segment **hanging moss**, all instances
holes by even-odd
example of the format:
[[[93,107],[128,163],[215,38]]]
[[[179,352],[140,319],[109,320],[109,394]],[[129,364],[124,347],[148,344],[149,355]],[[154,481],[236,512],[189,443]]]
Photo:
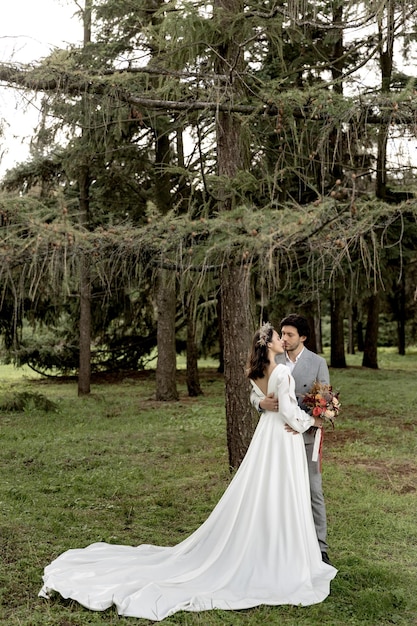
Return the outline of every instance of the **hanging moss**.
[[[0,281],[2,285],[12,284],[16,300],[34,299],[40,289],[65,298],[72,292],[78,276],[80,253],[89,255],[94,278],[105,287],[117,281],[128,284],[139,281],[147,270],[163,266],[177,272],[180,280],[187,281],[189,275],[219,270],[225,262],[243,263],[267,276],[274,288],[282,287],[282,275],[297,266],[301,258],[324,280],[330,280],[332,273],[354,257],[359,259],[370,282],[379,282],[380,258],[385,246],[392,246],[392,241],[385,236],[395,224],[404,220],[416,222],[417,202],[410,201],[396,208],[376,200],[351,204],[338,202],[331,198],[320,200],[304,207],[260,210],[249,206],[241,206],[232,211],[221,213],[209,219],[192,219],[187,215],[178,216],[171,213],[164,217],[150,218],[146,226],[140,227],[124,224],[87,231],[69,220],[64,209],[58,215],[33,198],[12,198],[8,195],[0,198],[1,208]],[[399,249],[405,245],[400,235],[395,244]]]

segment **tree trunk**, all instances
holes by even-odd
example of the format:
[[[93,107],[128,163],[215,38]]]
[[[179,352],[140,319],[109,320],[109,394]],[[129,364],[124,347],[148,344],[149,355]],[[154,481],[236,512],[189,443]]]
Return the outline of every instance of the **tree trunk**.
[[[342,285],[334,287],[331,297],[330,305],[331,311],[331,343],[330,366],[336,368],[346,368],[345,350],[344,341],[344,319],[345,297],[345,290],[343,284]]]
[[[90,394],[91,372],[91,296],[90,273],[90,260],[84,253],[80,257],[80,306],[79,329],[79,361],[78,384],[78,397]]]
[[[91,375],[91,291],[90,268],[90,256],[83,252],[80,255],[80,281],[79,285],[80,297],[79,339],[79,361],[78,384],[78,396],[88,395],[90,393]],[[79,179],[80,195],[79,199],[81,222],[87,228],[89,224],[89,188],[90,184],[88,172],[88,167],[82,167]]]
[[[351,309],[348,314],[348,340],[347,353],[352,355],[355,354],[354,333],[354,322],[353,313]]]
[[[80,307],[79,330],[79,361],[78,384],[78,396],[88,395],[90,393],[91,377],[91,289],[90,266],[90,256],[81,252],[80,259]],[[88,164],[82,164],[80,167],[79,180],[79,195],[80,217],[81,224],[88,229],[90,225],[90,177]],[[92,0],[86,0],[83,20],[84,26],[84,45],[88,44],[91,40],[91,20]],[[88,132],[83,127],[81,141],[88,136]],[[87,114],[83,112],[83,123],[87,126]]]
[[[323,351],[322,334],[322,327],[320,310],[320,306],[319,305],[319,310],[317,315],[314,319],[314,330],[316,341],[317,354],[318,353],[322,353]]]
[[[399,355],[405,355],[406,351],[406,340],[405,336],[406,316],[406,292],[405,275],[403,271],[400,285],[397,291],[397,309],[396,313],[397,321],[398,350]]]
[[[363,324],[361,320],[358,320],[356,326],[356,333],[358,350],[359,352],[363,352],[365,348],[363,333]]]
[[[195,338],[195,333],[194,312],[190,302],[187,302],[187,334],[186,357],[186,363],[187,367],[186,372],[186,377],[188,393],[189,397],[196,397],[203,394],[200,384],[198,365],[198,350]]]
[[[395,30],[395,2],[388,2],[385,8],[386,16],[382,11],[378,18],[379,59],[381,74],[381,92],[387,95],[390,91],[393,65],[393,50]],[[387,158],[387,144],[390,127],[389,123],[385,124],[381,124],[378,130],[377,153],[376,188],[375,192],[377,197],[385,201],[387,194],[387,170],[386,166]]]
[[[305,346],[314,353],[318,353],[322,352],[321,316],[320,305],[319,299],[311,301],[300,306],[297,304],[294,305],[298,313],[304,317],[308,322],[310,333],[309,339],[305,342]]]
[[[332,3],[332,21],[335,26],[330,32],[334,42],[331,58],[331,71],[333,82],[333,90],[338,94],[343,95],[343,84],[342,79],[346,61],[343,38],[344,31],[339,26],[343,19],[344,3]],[[338,126],[334,128],[329,136],[329,147],[333,154],[332,164],[330,170],[333,180],[342,179],[344,174],[343,165],[345,160],[344,151],[345,150],[343,133],[341,128]]]
[[[245,267],[239,266],[235,267],[231,266],[223,269],[221,281],[222,320],[224,344],[224,371],[226,395],[227,437],[229,456],[229,464],[231,468],[237,468],[243,459],[253,435],[255,424],[253,412],[249,402],[250,389],[248,380],[245,375],[245,369],[250,348],[251,335],[249,331],[250,323],[250,311],[249,275]]]
[[[160,401],[173,401],[178,400],[178,394],[176,384],[176,353],[175,330],[176,299],[175,280],[173,273],[166,270],[160,269],[157,284],[157,335],[158,355],[156,373],[156,399]]]
[[[245,454],[253,434],[254,426],[253,412],[249,400],[249,382],[245,376],[245,368],[251,341],[249,272],[248,267],[240,264],[240,258],[232,256],[227,259],[221,273],[222,340],[223,344],[226,408],[227,434],[230,467],[235,468],[239,466]],[[223,21],[222,42],[217,49],[216,72],[228,78],[221,87],[230,94],[230,100],[241,97],[242,83],[237,77],[239,72],[244,69],[244,59],[238,37],[231,29],[237,16],[243,13],[243,0],[214,0],[214,9]],[[241,121],[237,115],[227,111],[219,111],[216,117],[217,165],[219,180],[227,179],[231,182],[247,168],[247,156],[249,151],[245,149]],[[221,183],[218,190],[218,211],[229,211],[235,207],[236,197],[233,184],[229,184],[226,189]]]
[[[313,312],[304,312],[304,317],[307,319],[310,330],[310,337],[306,343],[306,347],[312,351],[316,353],[318,352],[318,340],[316,332],[316,319]]]
[[[156,399],[162,401],[169,401],[178,400],[178,395],[176,383],[176,330],[175,326],[176,312],[176,287],[174,273],[170,276],[168,270],[160,269],[157,284],[157,334],[158,354],[156,374]],[[156,142],[155,175],[155,197],[159,211],[164,215],[172,208],[171,191],[171,181],[168,166],[170,162],[170,146],[168,133],[160,129],[157,135]]]
[[[217,313],[219,342],[219,365],[217,369],[218,373],[224,373],[224,355],[223,334],[222,311],[221,293],[219,289],[216,306]]]
[[[387,183],[386,160],[387,146],[389,127],[389,125],[381,124],[378,130],[377,149],[377,158],[376,181],[376,186],[375,191],[376,197],[382,200],[386,200],[387,190]]]
[[[378,369],[377,354],[377,345],[379,325],[379,294],[373,294],[368,298],[367,315],[367,319],[362,366],[375,369]]]

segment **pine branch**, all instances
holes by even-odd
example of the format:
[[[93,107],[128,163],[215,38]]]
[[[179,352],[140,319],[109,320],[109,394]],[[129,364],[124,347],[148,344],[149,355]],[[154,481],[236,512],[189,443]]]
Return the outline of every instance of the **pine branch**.
[[[259,99],[259,105],[235,103],[229,100],[218,101],[186,99],[172,100],[139,96],[108,82],[101,77],[89,76],[87,77],[79,72],[61,71],[55,70],[48,74],[45,68],[22,68],[16,65],[0,64],[0,81],[13,86],[34,91],[47,92],[61,92],[71,97],[87,93],[100,95],[107,93],[122,102],[152,110],[177,111],[201,111],[238,113],[244,115],[275,116],[279,113],[279,107],[272,101],[266,103]],[[393,101],[381,96],[376,95],[372,101],[361,99],[351,102],[352,119],[355,124],[360,116],[366,119],[366,123],[374,125],[393,123]],[[395,111],[395,122],[400,125],[415,124],[415,112],[412,101],[408,98],[403,101],[397,97]],[[292,114],[295,119],[311,119],[318,122],[329,120],[328,112],[321,112],[310,106],[308,92],[305,97],[306,104],[293,108]],[[350,120],[344,119],[345,124]],[[379,113],[374,112],[379,109]]]

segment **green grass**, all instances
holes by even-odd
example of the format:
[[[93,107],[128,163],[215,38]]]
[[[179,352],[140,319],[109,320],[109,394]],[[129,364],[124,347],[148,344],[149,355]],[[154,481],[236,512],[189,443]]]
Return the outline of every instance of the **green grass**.
[[[47,397],[55,405],[47,412],[30,400],[21,411],[0,411],[0,623],[10,626],[150,625],[148,620],[118,617],[114,609],[99,614],[58,598],[48,602],[37,597],[44,566],[64,550],[98,541],[136,545],[140,543],[171,545],[185,538],[205,520],[229,482],[224,412],[223,381],[213,368],[202,373],[203,398],[187,398],[183,372],[178,372],[179,403],[159,403],[154,400],[154,375],[92,385],[91,396],[79,399],[75,382],[32,380],[19,376],[19,369],[0,367],[0,399],[26,392]],[[339,571],[326,602],[310,607],[259,607],[245,611],[212,611],[199,614],[179,613],[163,621],[163,625],[212,626],[354,626],[417,625],[417,602],[415,587],[417,565],[416,482],[417,460],[415,373],[417,369],[417,350],[403,358],[386,350],[379,355],[380,371],[365,370],[360,367],[361,355],[348,356],[349,369],[330,371],[334,387],[340,389],[343,409],[334,431],[326,429],[323,473],[329,524],[330,556]]]

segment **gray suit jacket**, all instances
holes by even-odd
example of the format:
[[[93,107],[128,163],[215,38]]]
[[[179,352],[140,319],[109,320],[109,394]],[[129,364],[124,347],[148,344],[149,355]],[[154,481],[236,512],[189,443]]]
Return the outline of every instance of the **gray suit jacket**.
[[[292,375],[295,381],[295,392],[300,407],[309,412],[309,408],[302,405],[302,397],[309,392],[316,381],[329,384],[330,381],[328,368],[326,360],[322,357],[305,348],[296,363],[293,370]],[[310,430],[303,434],[305,443],[314,443],[314,430]],[[251,395],[251,403],[258,411],[260,398],[252,390]],[[285,354],[276,356],[276,363],[286,363],[286,359]]]

